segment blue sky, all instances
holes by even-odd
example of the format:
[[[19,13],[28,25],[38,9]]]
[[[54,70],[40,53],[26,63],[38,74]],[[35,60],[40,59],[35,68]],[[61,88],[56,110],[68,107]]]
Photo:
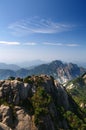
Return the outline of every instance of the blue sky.
[[[34,60],[38,59],[46,61],[49,61],[57,59],[69,62],[85,62],[86,58],[86,0],[13,0],[15,1],[9,0],[0,0],[0,62],[14,63],[28,61]]]

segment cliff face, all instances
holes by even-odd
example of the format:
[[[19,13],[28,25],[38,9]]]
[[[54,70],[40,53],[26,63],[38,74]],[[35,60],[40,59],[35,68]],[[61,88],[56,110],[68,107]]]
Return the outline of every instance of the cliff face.
[[[13,80],[4,80],[0,81],[0,129],[5,130],[49,130],[54,130],[65,129],[63,130],[71,129],[72,127],[69,123],[70,120],[67,119],[67,112],[70,111],[71,113],[75,113],[77,116],[77,118],[82,118],[82,114],[84,113],[79,113],[78,107],[77,105],[71,97],[71,96],[67,94],[66,90],[56,81],[54,83],[54,81],[53,77],[51,77],[44,75],[39,75],[41,76],[36,76],[28,77],[23,80],[19,79],[20,78]]]

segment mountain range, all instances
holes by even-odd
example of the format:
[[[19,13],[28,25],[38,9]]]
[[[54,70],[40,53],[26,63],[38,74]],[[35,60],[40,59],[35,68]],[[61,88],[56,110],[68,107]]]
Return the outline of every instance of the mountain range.
[[[86,72],[86,69],[78,66],[76,64],[70,63],[63,63],[62,61],[56,60],[49,63],[43,64],[36,66],[35,66],[32,68],[27,69],[23,68],[21,68],[17,67],[17,70],[14,71],[13,69],[12,71],[10,66],[9,69],[0,69],[0,79],[6,79],[13,76],[14,77],[19,77],[23,78],[29,75],[37,75],[44,74],[52,76],[61,83],[63,83],[73,79],[81,75],[85,72]]]
[[[0,63],[0,69],[6,69],[4,70],[8,69],[13,70],[15,71],[20,69],[20,67],[18,65],[12,64]]]

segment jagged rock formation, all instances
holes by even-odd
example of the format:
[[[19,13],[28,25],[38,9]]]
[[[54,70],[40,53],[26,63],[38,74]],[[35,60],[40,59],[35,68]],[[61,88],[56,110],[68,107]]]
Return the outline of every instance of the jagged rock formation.
[[[54,61],[48,64],[44,64],[36,67],[28,72],[30,73],[28,74],[37,74],[35,75],[39,74],[43,74],[41,73],[45,74],[53,76],[53,77],[61,83],[63,83],[73,79],[79,76],[85,72],[86,72],[86,69],[82,68],[83,67],[79,67],[75,64],[71,63],[64,63],[60,61],[56,60],[57,61]]]
[[[7,80],[4,80],[0,81],[0,129],[3,130],[49,130],[61,130],[59,129],[68,130],[73,128],[77,129],[79,127],[77,126],[71,126],[72,123],[68,117],[69,117],[68,114],[75,114],[79,120],[83,118],[83,114],[79,109],[77,105],[72,98],[62,86],[56,81],[54,83],[54,81],[53,77],[50,77],[46,75],[42,75],[38,76],[29,76],[22,80],[20,78],[12,80],[11,79]],[[81,127],[82,127],[83,121],[85,119],[83,119],[81,124],[78,125]],[[67,113],[67,112],[71,112],[72,113]],[[78,124],[77,121],[76,124]],[[85,125],[84,128],[86,128]]]

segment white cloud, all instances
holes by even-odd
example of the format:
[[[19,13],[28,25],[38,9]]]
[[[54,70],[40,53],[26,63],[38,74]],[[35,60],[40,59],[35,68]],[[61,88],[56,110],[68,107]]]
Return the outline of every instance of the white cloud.
[[[55,46],[63,46],[63,44],[61,43],[55,43],[45,42],[42,44],[46,45]]]
[[[14,42],[4,41],[0,41],[0,44],[11,45],[20,45],[20,42]]]
[[[37,17],[33,18],[31,18],[24,20],[22,20],[11,24],[7,27],[12,31],[12,33],[16,35],[21,35],[19,36],[33,33],[35,33],[48,34],[57,33],[70,30],[73,26],[74,25],[69,25],[61,23],[55,22],[52,21],[48,19],[49,20],[45,19],[40,19]]]
[[[34,46],[38,44],[34,42],[33,42],[28,42],[23,45]]]
[[[66,44],[66,46],[72,47],[76,47],[80,45],[78,44]]]
[[[44,42],[43,45],[56,46],[63,46],[72,47],[76,47],[81,45],[78,44],[71,44],[73,43],[69,44],[61,43],[56,43]]]

